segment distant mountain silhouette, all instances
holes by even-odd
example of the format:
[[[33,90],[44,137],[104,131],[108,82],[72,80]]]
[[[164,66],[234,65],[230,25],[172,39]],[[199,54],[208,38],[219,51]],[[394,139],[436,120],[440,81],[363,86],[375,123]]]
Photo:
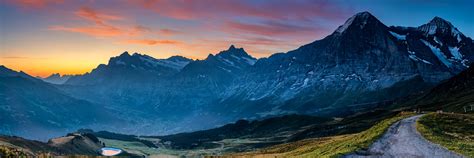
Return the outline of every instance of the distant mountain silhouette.
[[[62,75],[62,76],[58,73],[54,73],[56,74],[51,74],[51,75],[45,78],[39,78],[42,80],[49,83],[56,84],[64,84],[67,80],[73,76],[74,75]]]
[[[50,84],[21,72],[17,72],[2,66],[0,68],[0,97],[0,115],[1,113],[0,122],[0,133],[10,135],[17,135],[24,136],[28,138],[32,138],[45,140],[55,136],[62,135],[66,131],[72,131],[81,126],[90,126],[94,124],[103,124],[112,123],[108,126],[112,126],[113,121],[120,120],[110,114],[111,110],[106,109],[101,105],[92,103],[74,98],[67,95],[63,92]]]

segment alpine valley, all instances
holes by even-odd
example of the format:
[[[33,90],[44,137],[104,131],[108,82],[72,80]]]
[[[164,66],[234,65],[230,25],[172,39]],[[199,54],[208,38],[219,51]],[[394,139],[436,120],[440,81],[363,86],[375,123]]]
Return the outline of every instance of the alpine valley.
[[[0,67],[0,133],[38,140],[45,140],[81,130],[66,137],[84,137],[87,141],[100,139],[92,142],[118,143],[113,140],[141,142],[151,148],[177,149],[183,150],[205,149],[214,154],[224,152],[246,151],[278,144],[325,136],[331,136],[364,131],[383,119],[395,116],[394,110],[418,108],[462,112],[464,104],[473,103],[472,90],[472,71],[469,67],[474,62],[474,43],[449,22],[439,17],[435,17],[427,23],[417,27],[387,26],[369,12],[360,12],[351,17],[330,35],[285,53],[276,53],[270,56],[258,59],[248,54],[244,49],[232,45],[227,49],[200,60],[194,60],[181,56],[175,56],[165,59],[157,59],[144,54],[124,52],[110,59],[107,64],[99,65],[89,73],[78,75],[64,75],[54,74],[47,78],[35,78],[23,72],[16,72],[4,66]],[[236,138],[260,143],[235,143]],[[224,150],[216,150],[230,143],[238,144]],[[55,146],[55,141],[50,141],[47,147]],[[130,154],[145,154],[129,150]],[[56,147],[63,150],[61,146],[56,143]]]

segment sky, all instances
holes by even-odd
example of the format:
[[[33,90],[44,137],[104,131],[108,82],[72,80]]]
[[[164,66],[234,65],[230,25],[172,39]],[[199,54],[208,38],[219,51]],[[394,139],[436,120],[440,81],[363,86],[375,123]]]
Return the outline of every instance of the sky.
[[[0,0],[0,64],[18,71],[23,71],[33,76],[46,77],[53,73],[68,74],[81,74],[89,72],[100,64],[107,63],[109,58],[120,54],[125,51],[145,54],[158,58],[165,58],[175,55],[179,55],[194,59],[204,59],[209,54],[214,54],[226,49],[233,44],[237,47],[242,47],[251,55],[258,58],[266,57],[274,53],[290,51],[300,46],[325,37],[330,34],[350,17],[358,12],[369,11],[387,26],[418,26],[428,22],[434,17],[438,16],[450,22],[468,37],[474,37],[474,18],[472,8],[474,1],[470,0],[323,0]]]

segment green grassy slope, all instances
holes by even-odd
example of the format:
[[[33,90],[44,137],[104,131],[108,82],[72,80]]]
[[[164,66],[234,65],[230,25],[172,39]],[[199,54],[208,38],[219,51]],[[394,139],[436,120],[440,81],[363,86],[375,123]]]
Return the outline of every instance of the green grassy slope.
[[[326,137],[307,139],[302,140],[290,143],[278,145],[252,152],[232,155],[227,156],[234,157],[264,157],[268,156],[273,157],[335,157],[367,148],[368,146],[383,135],[390,125],[402,119],[414,115],[411,113],[401,113],[395,116],[381,121],[372,127],[367,130],[357,133]]]
[[[281,140],[286,138],[294,133],[304,129],[304,127],[316,124],[323,124],[332,121],[332,119],[316,117],[315,116],[297,115],[287,115],[285,116],[277,117],[261,120],[248,121],[246,120],[240,120],[235,123],[222,126],[217,128],[187,133],[173,134],[175,135],[148,137],[151,138],[158,138],[164,141],[168,141],[172,142],[171,147],[175,149],[194,149],[203,148],[208,149],[213,148],[217,148],[221,145],[212,142],[226,139],[245,138],[276,138],[273,141]]]
[[[432,113],[421,117],[417,124],[417,129],[424,137],[432,142],[439,144],[443,146],[452,151],[465,155],[469,157],[474,157],[474,115],[462,114],[445,114]]]

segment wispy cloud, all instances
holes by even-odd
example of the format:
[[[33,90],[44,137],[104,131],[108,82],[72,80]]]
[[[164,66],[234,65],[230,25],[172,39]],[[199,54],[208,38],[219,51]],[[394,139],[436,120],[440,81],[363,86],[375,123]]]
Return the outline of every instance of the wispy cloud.
[[[94,26],[75,27],[57,26],[51,26],[50,25],[49,30],[60,31],[65,31],[79,33],[87,34],[88,35],[98,37],[103,37],[118,36],[123,34],[123,30],[120,29],[109,25],[98,25]]]
[[[19,8],[28,9],[39,9],[49,6],[47,5],[60,4],[64,3],[64,0],[5,0],[4,2],[12,4],[21,7]]]
[[[85,26],[72,26],[54,25],[49,27],[50,30],[59,31],[66,31],[70,32],[81,33],[92,36],[97,37],[105,37],[118,36],[128,34],[132,35],[140,31],[145,27],[142,26],[136,27],[129,30],[123,27],[119,26],[115,26],[109,22],[111,21],[122,20],[125,18],[120,16],[103,13],[88,7],[81,7],[80,9],[74,12],[74,15],[92,23],[92,24]]]
[[[171,29],[161,29],[157,32],[161,35],[163,35],[168,36],[182,33],[182,32],[177,30]]]
[[[280,19],[278,20],[287,19],[308,19],[316,17],[332,19],[337,18],[345,18],[346,10],[337,10],[337,4],[330,1],[298,0],[293,1],[281,0],[275,0],[270,3],[265,3],[261,1],[247,0],[229,0],[221,1],[211,0],[189,1],[165,0],[132,0],[131,3],[140,5],[146,9],[152,10],[164,16],[179,19],[194,19],[217,18],[225,18],[237,16],[242,17],[256,17],[270,19]]]
[[[3,57],[0,57],[0,58],[7,59],[46,59],[48,58],[33,57],[18,56],[7,56]]]
[[[117,43],[126,44],[156,45],[159,44],[177,44],[182,42],[171,40],[140,39],[142,40],[131,39],[131,38],[143,36],[148,32],[153,32],[152,28],[139,24],[130,26],[124,25],[115,24],[114,21],[121,21],[127,23],[127,18],[123,17],[123,16],[106,13],[105,12],[87,7],[81,7],[80,9],[74,12],[74,15],[86,21],[90,22],[90,24],[81,26],[71,26],[57,25],[49,26],[49,30],[60,31],[72,32],[76,33],[80,33],[95,37],[103,37],[112,38],[121,42]],[[163,34],[169,35],[178,33],[179,32],[174,30],[168,29],[160,29],[159,32]]]
[[[278,35],[299,34],[304,34],[309,33],[313,34],[319,32],[319,28],[304,26],[288,24],[276,22],[272,21],[273,22],[259,23],[257,24],[251,23],[234,22],[230,21],[225,24],[223,29],[231,32],[235,32],[242,31],[248,33],[263,35],[270,36]]]
[[[282,0],[275,0],[270,2],[250,0],[227,0],[223,1],[207,0],[194,1],[160,0],[134,0],[129,2],[133,5],[140,5],[144,10],[149,10],[165,17],[182,21],[188,21],[200,23],[201,25],[199,29],[207,31],[215,31],[219,34],[226,33],[222,38],[218,37],[218,40],[225,40],[229,42],[226,38],[235,37],[239,40],[232,41],[247,46],[251,46],[255,47],[267,44],[267,46],[285,48],[313,40],[324,36],[328,34],[334,26],[329,27],[324,24],[330,24],[342,22],[354,12],[349,8],[340,7],[340,3],[332,1],[296,0],[292,1]],[[268,49],[276,50],[274,47]]]
[[[140,39],[138,40],[125,40],[120,43],[125,44],[135,44],[146,45],[150,45],[167,44],[181,44],[182,42],[174,40],[162,40],[146,39]]]
[[[101,25],[106,25],[104,24],[108,21],[118,20],[122,20],[125,18],[123,17],[99,12],[91,8],[87,7],[82,7],[77,11],[73,13],[78,16],[87,20],[94,21],[96,24]]]
[[[139,32],[150,32],[153,30],[150,28],[145,26],[139,25],[137,25],[133,27],[134,31]]]

